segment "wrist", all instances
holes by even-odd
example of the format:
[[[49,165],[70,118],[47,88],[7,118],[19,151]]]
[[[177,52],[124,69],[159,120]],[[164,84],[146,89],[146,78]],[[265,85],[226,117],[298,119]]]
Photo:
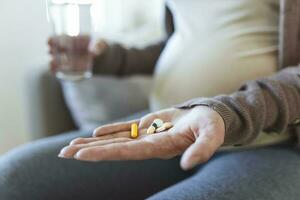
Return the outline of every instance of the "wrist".
[[[202,113],[199,115],[203,115],[203,118],[206,119],[206,118],[210,119],[209,122],[212,123],[217,124],[219,130],[225,135],[226,131],[225,121],[222,116],[218,111],[211,107],[207,105],[198,105],[200,106],[196,106],[192,108],[191,107],[192,111],[194,111],[198,113]]]
[[[224,126],[225,138],[224,145],[231,145],[238,144],[241,138],[237,137],[237,134],[232,134],[232,133],[236,132],[230,129],[232,128],[230,128],[233,123],[234,119],[234,113],[231,109],[230,107],[218,100],[213,98],[195,98],[197,99],[192,99],[181,104],[175,106],[176,108],[183,109],[191,109],[199,107],[201,107],[202,110],[204,106],[207,109],[213,110],[214,112],[218,113],[218,118],[223,120],[222,121]]]

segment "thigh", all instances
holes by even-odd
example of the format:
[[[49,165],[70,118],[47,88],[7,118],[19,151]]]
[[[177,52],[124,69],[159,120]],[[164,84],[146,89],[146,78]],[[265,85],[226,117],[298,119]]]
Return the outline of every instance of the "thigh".
[[[218,156],[205,165],[196,173],[191,177],[169,188],[164,190],[149,199],[178,200],[176,199],[205,200],[238,200],[242,199],[249,200],[265,200],[269,199],[276,200],[283,200],[281,199],[291,200],[298,199],[300,195],[300,159],[298,153],[290,148],[268,148],[262,149],[244,151],[228,153]]]
[[[57,200],[80,199],[142,199],[189,176],[179,168],[178,157],[167,161],[158,160],[117,162],[98,162],[92,163],[61,159],[57,157],[60,149],[64,146],[72,139],[79,136],[85,136],[90,135],[90,131],[84,133],[71,133],[44,139],[33,142],[20,147],[6,154],[0,158],[0,199],[11,200],[27,199],[34,200],[47,200],[53,199]]]

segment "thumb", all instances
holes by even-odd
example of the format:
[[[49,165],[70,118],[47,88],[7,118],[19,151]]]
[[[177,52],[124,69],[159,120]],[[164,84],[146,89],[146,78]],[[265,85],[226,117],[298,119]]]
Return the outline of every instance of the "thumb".
[[[141,118],[139,125],[139,127],[140,129],[149,127],[153,121],[154,120],[159,117],[158,116],[158,115],[154,113],[149,113],[151,114],[148,114]]]
[[[184,153],[181,159],[180,164],[182,169],[187,170],[188,170],[194,167],[198,164],[208,161],[219,147],[217,138],[216,138],[215,134],[207,132],[202,132],[200,136],[197,139]]]
[[[92,40],[89,45],[89,51],[93,53],[95,56],[99,56],[100,55],[108,48],[108,44],[103,40],[98,41],[96,40]]]

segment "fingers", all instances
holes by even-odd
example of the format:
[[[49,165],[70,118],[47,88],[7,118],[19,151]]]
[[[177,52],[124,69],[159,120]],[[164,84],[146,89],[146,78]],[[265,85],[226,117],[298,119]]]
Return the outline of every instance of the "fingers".
[[[85,148],[77,152],[74,157],[75,159],[85,161],[90,161],[111,160],[135,160],[146,159],[151,157],[151,152],[154,148],[152,144],[148,142],[136,141],[131,141],[133,142],[111,144],[103,146],[100,146]],[[142,153],[140,150],[142,150],[143,149]]]
[[[59,66],[59,64],[57,56],[56,56],[59,51],[59,44],[56,37],[50,37],[48,40],[49,49],[49,53],[52,57],[52,60],[50,62],[50,71],[53,73],[55,73],[57,70]]]
[[[53,46],[54,41],[54,37],[49,37],[47,42],[49,46]]]
[[[95,137],[97,137],[114,133],[119,132],[125,131],[129,131],[131,128],[131,124],[134,123],[139,123],[139,120],[132,120],[132,121],[116,123],[112,124],[105,125],[97,128],[94,130],[93,135]]]
[[[88,48],[91,40],[89,36],[78,36],[74,37],[66,36],[53,36],[48,39],[49,53],[52,57],[52,61],[50,63],[50,68],[51,72],[55,73],[60,67],[67,66],[72,66],[72,70],[83,70],[88,68],[91,66],[90,63],[92,59],[92,55],[90,53]]]
[[[61,42],[59,42],[60,38],[62,38],[62,36],[58,37],[60,36],[52,36],[54,37],[50,37],[48,40],[49,52],[51,55],[57,54],[56,53],[65,51],[66,50],[65,47],[64,48],[61,44]]]
[[[131,141],[133,139],[127,138],[112,138],[114,139],[102,140],[96,141],[88,143],[72,145],[66,147],[62,149],[59,155],[59,157],[68,158],[72,158],[80,149],[94,146],[98,146],[115,143],[119,143]]]
[[[208,161],[222,144],[221,139],[217,137],[220,135],[214,133],[215,129],[211,128],[213,129],[202,130],[202,132],[195,142],[185,151],[181,159],[180,166],[181,164],[182,169],[187,170],[192,168],[198,164]]]
[[[49,53],[52,55],[56,55],[54,54],[66,52],[79,55],[82,54],[87,54],[87,53],[89,49],[90,42],[91,40],[89,36],[78,36],[74,37],[66,36],[53,36],[48,39]]]
[[[123,132],[119,132],[102,136],[87,138],[77,138],[71,141],[70,144],[70,145],[83,144],[97,141],[102,140],[106,140],[116,138],[130,138],[131,136],[131,132],[129,131],[121,131]],[[141,138],[145,136],[146,134],[146,129],[142,129],[140,130],[139,131],[139,138]]]
[[[130,134],[129,130],[124,132],[117,133],[115,134],[107,135],[99,137],[87,138],[77,138],[72,141],[71,141],[70,145],[62,149],[59,155],[59,157],[68,158],[72,158],[77,151],[81,150],[79,149],[95,146],[99,146],[113,143],[122,142],[126,142],[134,140],[130,138]],[[146,134],[146,129],[140,130],[140,134],[139,138],[143,138]]]
[[[57,63],[56,59],[52,59],[50,63],[50,71],[53,73],[55,73],[57,70],[59,66],[58,61]]]
[[[113,134],[97,137],[85,138],[77,138],[71,141],[70,144],[71,145],[84,144],[93,142],[101,140],[106,140],[116,138],[130,138],[130,131],[122,131],[124,132],[120,132]]]
[[[174,147],[174,143],[171,138],[167,133],[158,134],[149,136],[139,140],[135,140],[123,143],[117,143],[91,147],[81,149],[75,154],[74,158],[78,160],[89,161],[114,160],[137,160],[155,158],[165,158],[170,156],[174,156],[174,154],[178,154],[176,147]]]

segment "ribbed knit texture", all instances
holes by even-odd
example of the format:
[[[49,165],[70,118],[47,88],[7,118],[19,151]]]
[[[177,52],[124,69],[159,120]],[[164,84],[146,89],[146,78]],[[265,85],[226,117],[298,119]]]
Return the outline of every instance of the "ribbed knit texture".
[[[224,120],[226,129],[225,140],[225,144],[232,145],[248,144],[255,140],[261,131],[283,133],[290,127],[300,126],[299,120],[300,118],[300,67],[296,66],[285,69],[273,76],[266,78],[247,82],[247,83],[240,88],[240,90],[230,95],[223,95],[212,98],[202,98],[192,99],[175,107],[185,109],[202,105],[209,106],[220,114]]]

